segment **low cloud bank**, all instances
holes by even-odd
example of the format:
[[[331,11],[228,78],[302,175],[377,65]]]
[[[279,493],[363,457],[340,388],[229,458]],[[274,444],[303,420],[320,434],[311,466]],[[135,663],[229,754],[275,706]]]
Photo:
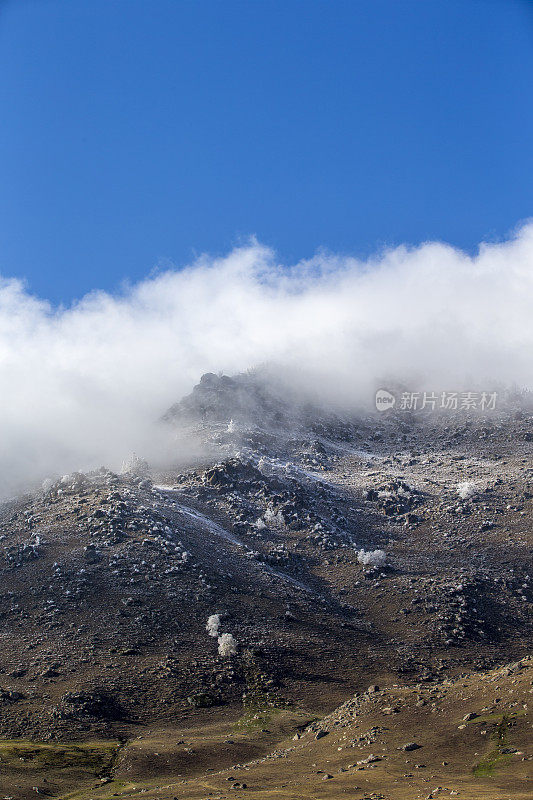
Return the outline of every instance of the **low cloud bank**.
[[[69,308],[55,308],[30,294],[18,280],[0,279],[0,496],[48,475],[106,464],[116,469],[132,449],[148,457],[163,445],[163,431],[154,423],[165,409],[190,389],[204,371],[231,373],[270,361],[289,367],[296,381],[323,394],[324,399],[347,406],[371,403],[373,390],[381,382],[397,380],[414,387],[472,390],[489,388],[497,382],[533,388],[533,223],[526,224],[506,243],[482,244],[474,257],[440,242],[392,249],[366,261],[324,253],[293,266],[279,265],[274,252],[255,242],[214,260],[205,255],[190,266],[146,279],[117,295],[94,291]]]

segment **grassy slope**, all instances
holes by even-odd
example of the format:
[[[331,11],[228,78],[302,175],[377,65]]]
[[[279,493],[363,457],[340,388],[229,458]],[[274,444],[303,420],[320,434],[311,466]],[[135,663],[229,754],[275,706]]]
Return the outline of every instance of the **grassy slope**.
[[[529,800],[531,793],[532,722],[527,706],[532,691],[533,663],[530,659],[519,668],[505,668],[444,683],[404,687],[396,686],[359,698],[357,708],[343,707],[317,724],[329,733],[318,741],[308,727],[299,740],[292,739],[294,731],[304,729],[314,715],[280,709],[247,712],[244,716],[216,717],[199,729],[181,730],[151,728],[122,748],[112,769],[113,779],[105,783],[95,774],[105,772],[106,761],[116,756],[116,743],[97,743],[82,746],[42,745],[43,752],[21,765],[16,763],[16,746],[35,752],[36,746],[29,743],[1,743],[2,765],[13,781],[25,781],[29,792],[13,791],[8,795],[17,798],[36,797],[29,784],[45,787],[43,777],[62,800],[108,800],[113,797],[171,800],[221,800],[238,796],[262,800],[273,798],[292,800],[331,798],[410,800],[432,797],[456,797],[461,800]],[[397,748],[413,740],[421,747],[409,753]],[[372,754],[381,758],[373,763],[357,764]],[[63,761],[63,780],[55,760]],[[479,715],[467,722],[463,718],[472,712]],[[72,786],[78,770],[78,783]]]

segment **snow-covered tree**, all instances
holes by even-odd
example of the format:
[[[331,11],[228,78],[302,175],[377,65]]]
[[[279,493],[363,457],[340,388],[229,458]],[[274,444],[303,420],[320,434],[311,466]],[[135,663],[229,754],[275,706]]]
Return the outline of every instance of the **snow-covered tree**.
[[[232,634],[228,633],[222,633],[218,638],[218,652],[220,656],[224,657],[228,657],[235,654],[237,651],[237,643]]]
[[[219,614],[213,614],[209,616],[206,625],[206,630],[209,635],[210,636],[215,638],[218,637],[221,620]]]
[[[384,565],[386,561],[386,555],[385,551],[378,549],[371,551],[365,551],[364,549],[360,549],[357,554],[358,561],[365,566],[380,567]]]

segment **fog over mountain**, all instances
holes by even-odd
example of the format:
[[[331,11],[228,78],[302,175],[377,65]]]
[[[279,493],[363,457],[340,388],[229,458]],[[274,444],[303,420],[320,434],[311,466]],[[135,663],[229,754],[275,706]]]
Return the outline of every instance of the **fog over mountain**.
[[[114,295],[96,290],[69,307],[54,308],[18,281],[4,277],[0,284],[0,491],[3,495],[50,474],[105,464],[115,468],[132,449],[149,456],[159,450],[167,434],[157,421],[166,408],[187,392],[205,371],[233,373],[264,363],[280,364],[303,391],[312,391],[324,401],[350,408],[371,407],[375,387],[382,383],[398,381],[413,388],[484,390],[499,384],[533,386],[533,223],[526,223],[504,243],[482,243],[473,257],[442,242],[389,249],[365,261],[325,252],[294,265],[280,264],[274,252],[254,240],[220,258],[203,256],[184,268],[161,272]]]

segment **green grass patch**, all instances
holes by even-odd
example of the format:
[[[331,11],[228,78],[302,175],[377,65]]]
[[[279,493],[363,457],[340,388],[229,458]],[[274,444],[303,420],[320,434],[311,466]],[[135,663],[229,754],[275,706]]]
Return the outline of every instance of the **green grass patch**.
[[[291,702],[255,687],[252,691],[249,691],[243,701],[244,713],[242,717],[237,721],[236,726],[238,730],[252,731],[260,728],[271,721],[277,715],[284,711],[289,710],[292,706]]]
[[[507,736],[509,724],[509,718],[503,714],[493,734],[491,735],[490,748],[488,752],[473,769],[473,773],[475,777],[492,777],[496,769],[505,765],[512,759],[512,755],[502,752],[507,743]]]
[[[259,709],[247,709],[235,724],[235,729],[240,732],[253,732],[264,727],[268,724],[271,723],[275,716],[279,714],[283,710],[270,707],[271,708]]]
[[[271,703],[264,706],[247,707],[242,715],[233,726],[236,733],[256,733],[264,728],[273,728],[272,732],[277,729],[297,730],[319,719],[317,716],[292,709],[291,705],[281,703],[277,706]]]
[[[9,769],[15,771],[40,770],[79,770],[88,772],[95,775],[106,774],[113,764],[120,742],[114,741],[103,741],[84,743],[40,743],[24,740],[0,740],[0,754],[3,770]]]
[[[465,724],[472,726],[482,724],[500,724],[504,716],[495,712],[490,712],[485,714],[480,715],[469,721]],[[517,718],[525,715],[527,711],[520,709],[515,709],[506,716],[508,723],[512,723]]]
[[[236,728],[242,730],[252,730],[263,727],[277,712],[290,709],[293,704],[272,690],[271,683],[266,677],[250,653],[245,653],[243,657],[243,671],[246,683],[246,690],[243,696],[244,715],[236,722]]]
[[[473,769],[473,773],[475,777],[492,777],[496,769],[505,765],[511,760],[512,756],[509,754],[502,754],[497,748],[487,753],[484,757]]]

